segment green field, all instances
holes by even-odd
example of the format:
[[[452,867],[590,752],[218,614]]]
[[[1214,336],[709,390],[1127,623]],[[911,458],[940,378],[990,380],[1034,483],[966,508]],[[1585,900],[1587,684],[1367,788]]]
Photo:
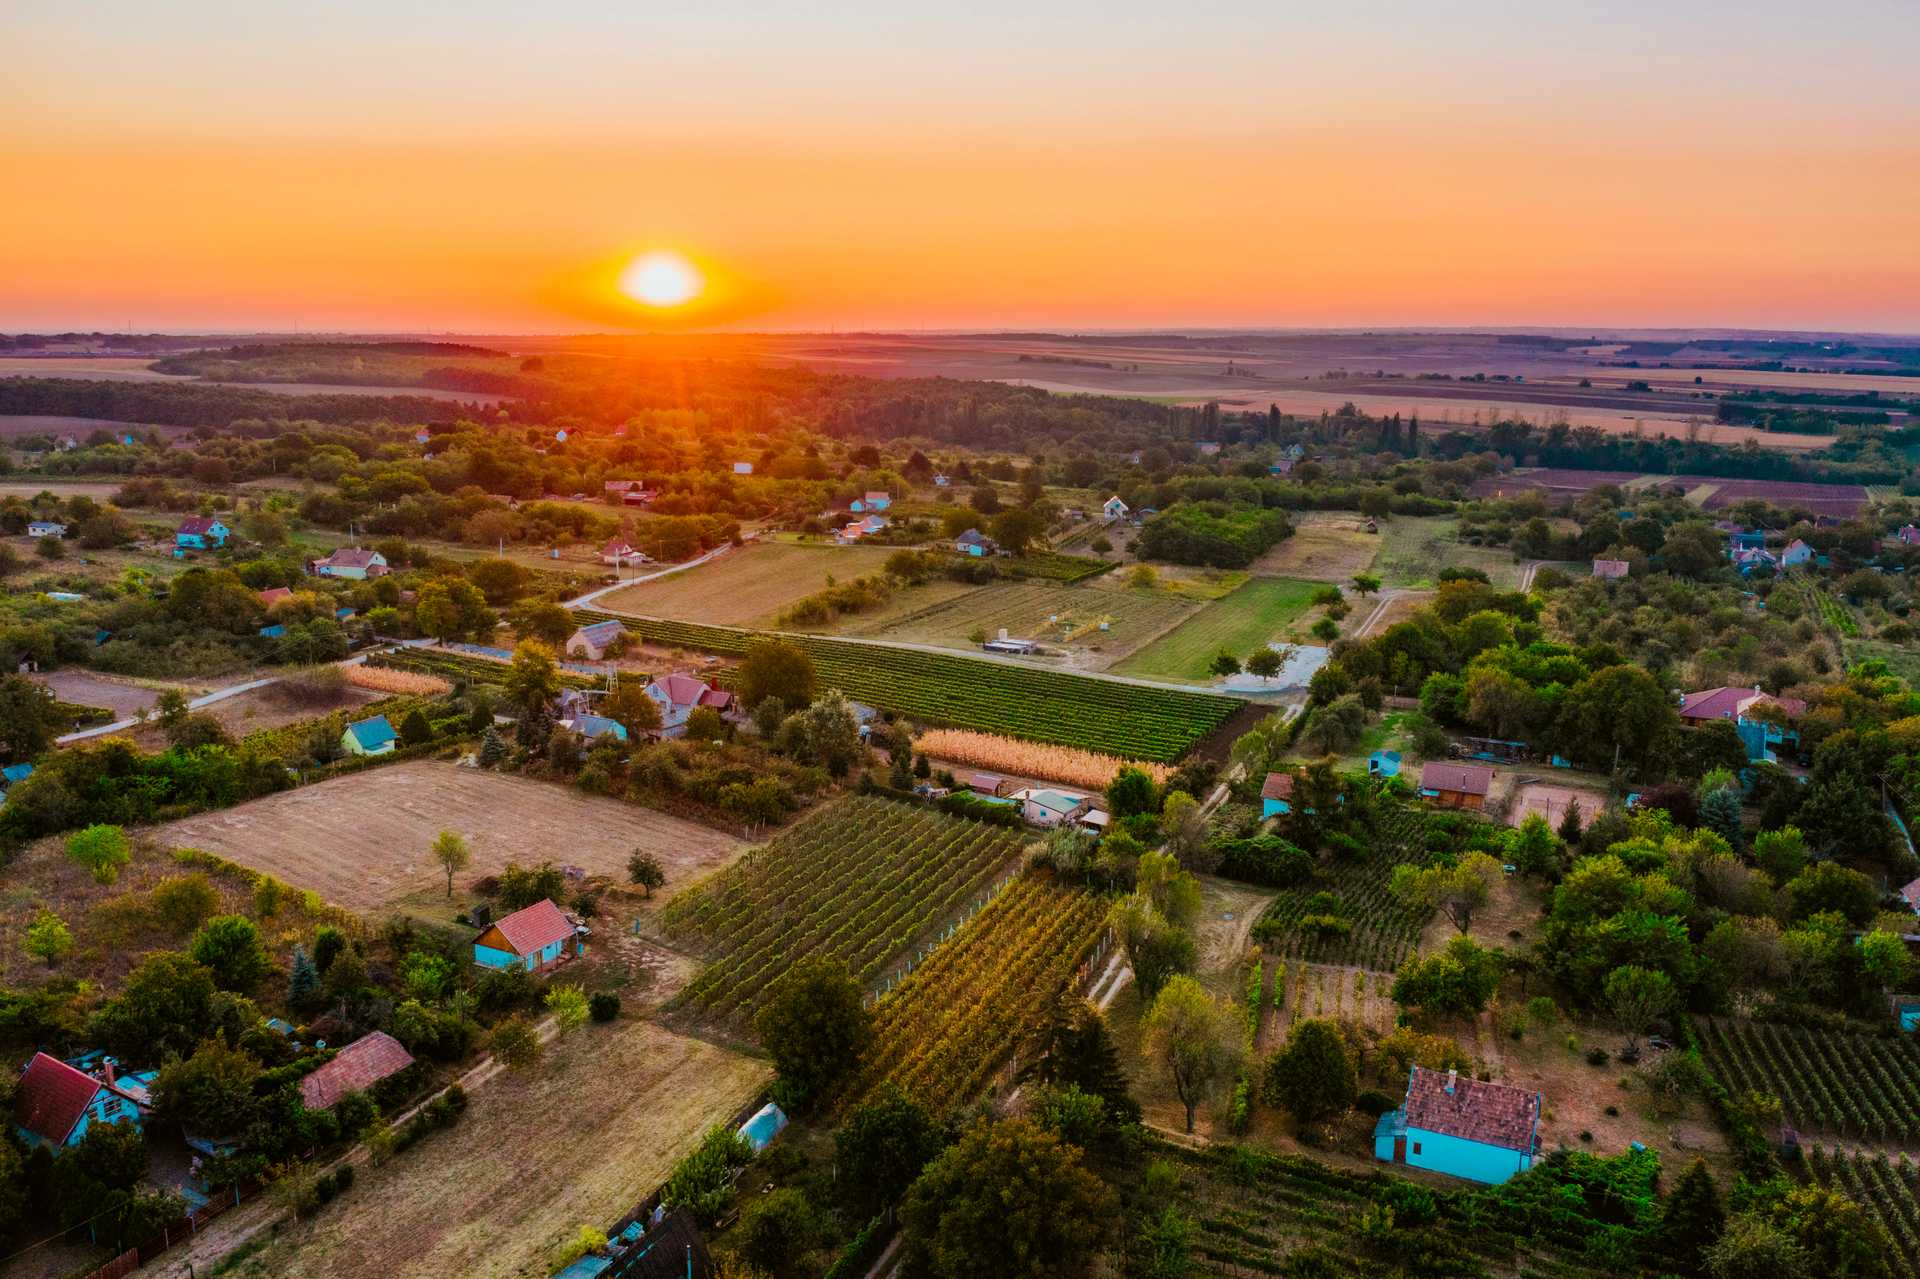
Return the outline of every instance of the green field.
[[[1242,659],[1270,641],[1288,636],[1289,627],[1309,609],[1311,595],[1322,584],[1300,580],[1253,578],[1232,593],[1212,603],[1114,668],[1119,673],[1146,678],[1207,680],[1209,663],[1223,649]]]
[[[1456,522],[1447,516],[1410,517],[1396,516],[1380,523],[1382,545],[1371,570],[1382,579],[1384,585],[1393,588],[1432,589],[1439,570],[1449,567],[1470,567],[1485,571],[1494,586],[1506,589],[1518,588],[1522,565],[1506,548],[1470,545],[1459,541]]]
[[[1170,763],[1246,705],[1236,697],[1136,686],[1043,668],[990,661],[965,655],[907,649],[808,635],[782,635],[810,654],[821,686],[840,690],[848,697],[928,723],[975,729],[1146,760]],[[617,620],[649,643],[739,657],[764,632],[618,615],[584,609],[574,612],[582,621]]]
[[[858,617],[848,619],[846,633],[931,643],[954,648],[969,647],[976,632],[991,638],[1003,627],[1011,636],[1113,654],[1126,654],[1194,612],[1198,606],[1166,593],[1067,587],[1047,582],[1003,582],[984,586],[957,598],[948,598],[872,627]]]

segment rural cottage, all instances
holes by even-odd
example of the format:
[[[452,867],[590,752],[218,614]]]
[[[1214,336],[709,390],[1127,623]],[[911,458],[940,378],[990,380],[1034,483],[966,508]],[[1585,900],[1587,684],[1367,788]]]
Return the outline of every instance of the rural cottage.
[[[1538,1144],[1538,1125],[1541,1112],[1541,1094],[1512,1086],[1459,1077],[1456,1071],[1441,1072],[1414,1066],[1402,1108],[1382,1115],[1375,1128],[1375,1158],[1496,1185],[1531,1167]]]
[[[314,561],[309,566],[311,573],[320,576],[354,580],[363,580],[386,575],[389,566],[383,555],[374,550],[356,547],[337,548],[326,558]]]
[[[186,549],[205,549],[223,547],[231,531],[221,521],[213,517],[189,517],[181,522],[176,531],[176,547]]]
[[[354,755],[378,755],[392,752],[399,737],[385,716],[377,716],[372,718],[350,724],[343,732],[341,745],[344,752]]]
[[[1434,761],[1424,765],[1421,772],[1419,793],[1437,806],[1478,810],[1483,808],[1490,792],[1494,771],[1484,766]]]
[[[41,1051],[33,1056],[16,1085],[14,1101],[16,1131],[30,1146],[41,1145],[57,1150],[79,1144],[91,1124],[127,1122],[139,1126],[151,1101],[146,1084],[154,1076],[119,1078],[112,1058],[102,1058],[98,1077]]]
[[[592,661],[602,660],[626,635],[625,626],[618,621],[610,620],[595,623],[579,628],[569,637],[565,647],[566,654],[571,657],[582,657]]]
[[[499,969],[521,967],[531,972],[539,972],[562,961],[585,953],[586,926],[577,925],[550,900],[543,899],[529,906],[505,916],[487,928],[473,943],[474,961],[484,967]]]
[[[300,1079],[302,1102],[309,1111],[328,1110],[349,1092],[361,1092],[413,1065],[414,1059],[398,1041],[384,1032],[374,1031],[350,1043],[326,1063]]]

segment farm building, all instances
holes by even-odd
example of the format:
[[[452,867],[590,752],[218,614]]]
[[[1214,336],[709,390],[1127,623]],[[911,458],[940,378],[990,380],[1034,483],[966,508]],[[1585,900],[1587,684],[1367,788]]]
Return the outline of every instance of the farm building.
[[[1774,747],[1798,744],[1798,731],[1791,725],[1806,713],[1807,705],[1802,699],[1770,696],[1757,688],[1721,687],[1683,694],[1679,712],[1682,720],[1697,724],[1717,720],[1729,720],[1733,722],[1751,761],[1775,761]],[[1752,713],[1763,707],[1771,708],[1772,714],[1763,718]],[[1771,722],[1773,718],[1784,719],[1786,724]]]
[[[614,620],[595,623],[579,628],[569,638],[565,646],[566,655],[595,661],[602,660],[610,649],[626,636],[627,632],[623,624]]]
[[[1592,576],[1606,579],[1629,577],[1630,567],[1629,561],[1609,559],[1595,558],[1592,562]]]
[[[1019,655],[1024,656],[1033,654],[1038,647],[1035,641],[1010,637],[1003,627],[996,638],[983,641],[981,646],[983,651],[1006,655]]]
[[[660,737],[676,737],[684,734],[687,720],[695,709],[710,708],[727,718],[738,718],[737,704],[731,692],[713,687],[690,675],[672,674],[650,681],[645,690],[659,708],[661,720]]]
[[[29,1146],[43,1145],[55,1151],[79,1144],[92,1124],[129,1122],[138,1127],[152,1101],[147,1086],[154,1074],[117,1077],[113,1058],[102,1057],[98,1076],[41,1051],[30,1060],[16,1085],[14,1099],[16,1130]]]
[[[356,580],[380,577],[388,573],[388,565],[383,555],[371,549],[355,547],[336,548],[328,557],[312,562],[309,567],[312,573],[319,576]]]
[[[343,1048],[328,1062],[300,1079],[302,1102],[309,1111],[328,1110],[349,1092],[362,1092],[414,1064],[414,1059],[400,1042],[384,1032],[374,1031],[354,1041]]]
[[[1034,825],[1049,828],[1066,823],[1075,823],[1091,809],[1091,801],[1087,796],[1051,788],[1037,788],[1015,791],[1010,797],[1020,803],[1023,819]]]
[[[1777,571],[1781,566],[1780,558],[1764,548],[1737,550],[1731,555],[1736,568],[1744,577],[1763,567],[1770,573]]]
[[[1920,878],[1911,881],[1898,890],[1900,896],[1916,914],[1920,914]]]
[[[1110,523],[1127,518],[1130,508],[1117,494],[1109,498],[1103,505],[1102,510],[1103,518]]]
[[[349,724],[342,734],[341,745],[347,754],[367,756],[389,753],[394,750],[398,739],[398,734],[384,715]]]
[[[66,537],[68,530],[67,525],[56,521],[44,520],[35,520],[28,523],[26,531],[29,536],[36,537]]]
[[[1368,761],[1368,775],[1383,777],[1396,777],[1400,770],[1402,758],[1399,752],[1388,750],[1377,750],[1370,755]]]
[[[1292,774],[1283,772],[1271,772],[1265,778],[1261,792],[1263,819],[1291,812],[1291,799],[1295,780]]]
[[[293,599],[293,593],[290,588],[282,587],[264,589],[258,593],[261,603],[269,609],[282,602]]]
[[[1488,767],[1433,760],[1423,766],[1420,779],[1420,795],[1439,806],[1477,810],[1483,808],[1491,788],[1494,770]]]
[[[1728,535],[1730,558],[1741,551],[1752,550],[1764,550],[1766,537],[1764,530],[1745,529],[1737,526],[1726,528]]]
[[[977,528],[969,528],[957,537],[953,544],[955,551],[960,554],[975,557],[984,557],[996,553],[997,545],[992,539],[985,536]]]
[[[502,918],[487,928],[473,943],[474,961],[481,966],[498,969],[521,967],[531,972],[538,972],[571,957],[584,955],[587,929],[575,923],[550,900],[543,899]]]
[[[223,547],[231,531],[217,517],[188,517],[181,522],[176,531],[176,548],[204,549]]]
[[[576,1272],[571,1266],[553,1279],[580,1279],[595,1274],[601,1279],[710,1279],[718,1272],[701,1236],[688,1214],[682,1209],[667,1210],[663,1205],[646,1218],[629,1221],[614,1232],[605,1257],[582,1259],[605,1262],[604,1267]]]
[[[965,776],[962,780],[962,784],[975,795],[988,798],[1000,798],[1014,788],[1007,779],[997,774],[986,772],[975,772]]]
[[[1461,1077],[1454,1071],[1441,1072],[1413,1066],[1403,1107],[1382,1115],[1375,1129],[1375,1155],[1378,1160],[1439,1172],[1489,1184],[1500,1184],[1531,1167],[1538,1144],[1541,1094],[1520,1088]]]

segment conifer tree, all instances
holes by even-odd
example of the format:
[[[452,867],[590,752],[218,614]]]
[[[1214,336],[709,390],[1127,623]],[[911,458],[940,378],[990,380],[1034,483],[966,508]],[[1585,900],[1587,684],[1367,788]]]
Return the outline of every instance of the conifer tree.
[[[303,945],[296,945],[292,954],[288,993],[288,1003],[294,1010],[302,1010],[313,1005],[319,987],[319,972]]]

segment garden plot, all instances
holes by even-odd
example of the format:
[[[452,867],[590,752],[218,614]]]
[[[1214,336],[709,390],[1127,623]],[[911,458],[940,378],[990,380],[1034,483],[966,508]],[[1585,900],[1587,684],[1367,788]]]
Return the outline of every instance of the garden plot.
[[[743,844],[724,833],[617,800],[594,797],[544,782],[424,760],[371,769],[155,828],[154,839],[165,846],[201,848],[284,880],[358,914],[372,912],[444,883],[443,874],[427,854],[440,830],[458,831],[473,843],[473,864],[455,878],[458,884],[497,872],[512,860],[528,866],[548,861],[624,880],[627,858],[637,848],[654,853],[667,871],[667,891],[732,860]]]

